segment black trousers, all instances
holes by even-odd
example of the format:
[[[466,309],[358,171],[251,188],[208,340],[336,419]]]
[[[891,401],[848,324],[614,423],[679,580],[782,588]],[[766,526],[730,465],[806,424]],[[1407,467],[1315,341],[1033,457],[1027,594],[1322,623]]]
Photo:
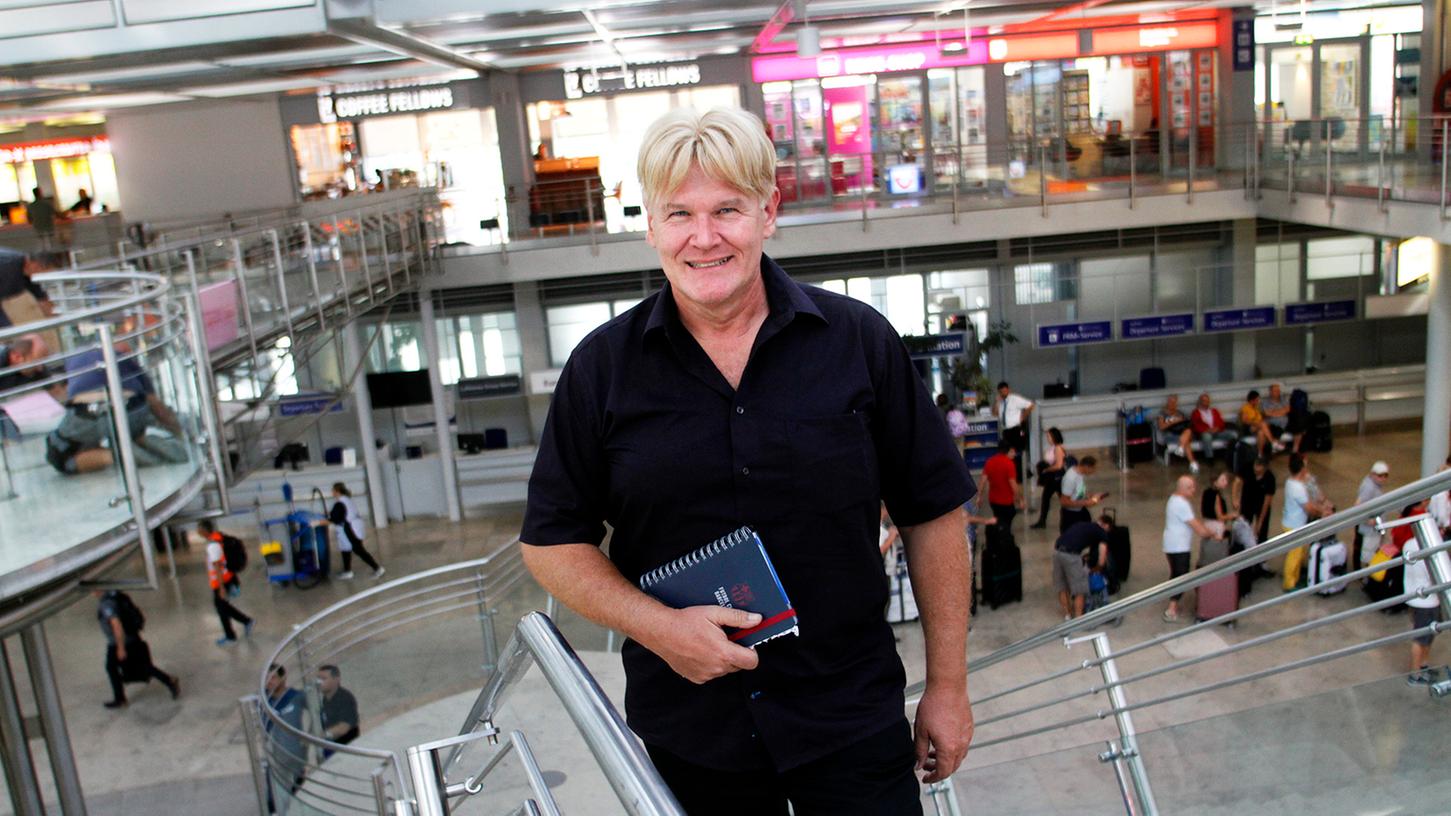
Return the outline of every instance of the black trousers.
[[[112,699],[116,701],[122,701],[126,699],[121,661],[118,659],[116,645],[108,644],[106,648],[105,668],[112,691]],[[148,659],[146,665],[150,678],[156,679],[169,687],[174,681],[172,677],[154,666]]]
[[[990,503],[991,512],[998,523],[984,528],[989,542],[995,542],[1001,539],[1004,534],[1011,534],[1011,525],[1018,511],[1014,504],[1002,504]]]
[[[379,565],[370,553],[365,549],[363,540],[356,537],[349,525],[343,523],[342,528],[351,545],[352,551],[341,551],[342,565],[343,571],[350,571],[352,556],[356,555],[362,561],[375,571],[379,569]]]
[[[722,771],[699,766],[655,746],[646,746],[653,762],[689,816],[786,816],[788,800],[796,816],[921,816],[920,787],[914,771],[915,756],[910,724],[905,720],[824,757],[786,771]]]
[[[245,626],[252,622],[252,618],[243,613],[232,605],[227,599],[227,585],[213,591],[214,608],[220,621],[223,632],[226,638],[236,640],[236,634],[232,624],[233,619]]]

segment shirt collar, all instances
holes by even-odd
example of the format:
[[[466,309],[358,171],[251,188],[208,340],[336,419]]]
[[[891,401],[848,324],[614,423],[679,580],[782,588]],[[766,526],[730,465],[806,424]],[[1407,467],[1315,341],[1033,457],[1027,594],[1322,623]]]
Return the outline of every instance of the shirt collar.
[[[830,322],[798,283],[790,278],[775,261],[763,253],[761,257],[761,271],[768,301],[769,313],[766,323],[778,327],[786,325],[802,314],[813,316],[824,324]],[[679,314],[668,279],[660,291],[645,325],[644,336],[647,337],[670,324],[679,325]]]

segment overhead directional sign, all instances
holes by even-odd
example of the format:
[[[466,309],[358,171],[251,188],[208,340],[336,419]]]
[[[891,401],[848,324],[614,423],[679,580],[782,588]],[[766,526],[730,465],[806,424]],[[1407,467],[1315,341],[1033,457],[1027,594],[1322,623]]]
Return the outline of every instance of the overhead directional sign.
[[[913,359],[925,359],[956,356],[965,353],[966,347],[965,333],[958,332],[936,335],[914,336],[903,338]]]
[[[1185,335],[1194,333],[1194,313],[1189,313],[1130,318],[1123,320],[1121,324],[1120,339],[1125,340],[1150,339]]]
[[[1245,308],[1211,310],[1204,312],[1202,331],[1207,332],[1216,332],[1271,328],[1276,326],[1275,314],[1276,310],[1273,306],[1257,306]]]
[[[1334,321],[1353,320],[1356,316],[1356,300],[1338,300],[1334,301],[1309,302],[1285,305],[1285,325],[1300,325]]]
[[[1036,334],[1037,346],[1041,348],[1107,342],[1113,340],[1112,321],[1097,321],[1056,324],[1041,324],[1037,326]]]

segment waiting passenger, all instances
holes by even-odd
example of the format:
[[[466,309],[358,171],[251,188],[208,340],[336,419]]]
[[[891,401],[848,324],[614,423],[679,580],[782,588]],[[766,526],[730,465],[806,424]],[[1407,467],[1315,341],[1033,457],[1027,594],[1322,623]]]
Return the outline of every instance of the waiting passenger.
[[[1191,422],[1180,409],[1178,395],[1169,395],[1157,419],[1157,428],[1167,444],[1177,437],[1179,447],[1188,462],[1191,473],[1198,474],[1200,469],[1192,445],[1192,429]],[[1211,457],[1213,451],[1206,451]]]
[[[1282,510],[1282,528],[1285,533],[1305,526],[1311,520],[1335,511],[1333,504],[1319,496],[1319,490],[1311,486],[1312,479],[1307,460],[1299,454],[1292,454],[1289,463],[1290,476],[1285,483],[1285,498]],[[1301,573],[1308,557],[1308,546],[1300,546],[1286,553],[1283,572],[1282,589],[1287,592],[1296,589],[1301,579]]]
[[[1060,489],[1060,535],[1073,525],[1080,522],[1091,521],[1089,508],[1099,505],[1108,493],[1088,494],[1086,488],[1085,477],[1092,475],[1096,469],[1096,458],[1090,455],[1083,458],[1064,472]]]
[[[1274,439],[1278,442],[1282,435],[1288,432],[1293,436],[1289,449],[1293,452],[1298,452],[1309,420],[1307,411],[1295,411],[1290,403],[1285,401],[1282,394],[1282,386],[1278,383],[1274,383],[1269,386],[1267,395],[1262,398],[1260,407]]]
[[[1356,527],[1355,542],[1351,552],[1351,570],[1357,570],[1369,562],[1380,542],[1381,534],[1376,528],[1373,519],[1367,519]],[[1371,467],[1370,472],[1361,480],[1353,507],[1370,501],[1382,495],[1389,480],[1389,465],[1383,461],[1376,461]]]
[[[1209,487],[1205,488],[1201,495],[1201,503],[1200,512],[1207,527],[1216,533],[1216,537],[1223,537],[1239,514],[1234,511],[1224,491],[1231,490],[1235,477],[1226,470],[1221,470]]]
[[[1200,395],[1195,409],[1190,415],[1191,430],[1201,443],[1201,452],[1207,459],[1213,459],[1215,443],[1222,443],[1227,446],[1235,445],[1239,436],[1233,431],[1228,429],[1218,409],[1214,408],[1209,394],[1205,392]]]
[[[58,472],[71,475],[109,469],[115,461],[111,410],[108,400],[102,349],[96,347],[71,356],[66,363],[66,372],[76,372],[67,383],[66,412],[57,428],[47,436],[46,459]],[[173,412],[156,394],[150,377],[142,370],[135,357],[124,357],[118,363],[136,462],[140,467],[188,462],[187,452],[180,441],[184,434]],[[168,438],[146,433],[151,425],[159,425],[172,435]],[[124,345],[118,345],[118,351],[124,351]]]
[[[1284,450],[1283,446],[1272,433],[1260,405],[1261,396],[1258,391],[1253,389],[1248,392],[1245,403],[1239,411],[1239,421],[1242,434],[1254,437],[1258,455],[1263,456]]]
[[[1195,491],[1196,483],[1193,476],[1180,476],[1176,483],[1176,488],[1166,504],[1165,524],[1162,537],[1162,548],[1168,562],[1171,580],[1188,573],[1190,569],[1193,540],[1195,536],[1206,539],[1219,537],[1195,514],[1191,501]],[[1182,593],[1171,597],[1168,607],[1162,617],[1165,622],[1178,621],[1179,603]]]
[[[344,745],[351,743],[360,735],[360,721],[356,697],[340,684],[340,669],[334,664],[319,666],[317,684],[322,697],[320,704],[320,723],[326,739]],[[325,749],[322,759],[327,759],[333,752]]]
[[[1403,591],[1413,594],[1406,602],[1412,613],[1411,627],[1413,631],[1425,629],[1436,623],[1444,622],[1438,597],[1440,593],[1427,591],[1437,583],[1429,570],[1427,559],[1422,558],[1405,563]],[[1410,673],[1407,678],[1408,685],[1430,685],[1439,679],[1438,670],[1429,667],[1429,653],[1436,633],[1433,629],[1412,639],[1410,654]],[[1419,540],[1414,534],[1407,536],[1400,553],[1408,557],[1419,553],[1422,548]],[[1425,510],[1422,504],[1417,510]]]
[[[1061,487],[1063,476],[1067,468],[1067,454],[1063,444],[1064,440],[1061,431],[1056,427],[1050,427],[1047,432],[1048,438],[1043,457],[1037,467],[1037,478],[1041,491],[1041,501],[1040,514],[1036,523],[1029,526],[1033,529],[1041,529],[1045,528],[1052,497],[1058,493]]]

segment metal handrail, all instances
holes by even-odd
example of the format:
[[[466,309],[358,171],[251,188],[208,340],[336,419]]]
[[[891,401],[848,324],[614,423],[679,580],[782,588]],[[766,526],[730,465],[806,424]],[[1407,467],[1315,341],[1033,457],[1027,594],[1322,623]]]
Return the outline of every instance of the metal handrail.
[[[1292,531],[1283,533],[1254,548],[1235,554],[1193,571],[1022,639],[969,662],[969,671],[979,671],[1078,632],[1094,629],[1133,612],[1295,549],[1321,540],[1363,521],[1398,511],[1410,504],[1451,488],[1451,469],[1407,484],[1361,504],[1337,512]],[[907,688],[908,699],[920,698],[926,683],[920,680]]]
[[[479,695],[459,737],[466,737],[485,727],[492,729],[492,718],[504,696],[520,681],[531,665],[537,665],[583,737],[629,816],[683,816],[684,811],[615,707],[548,616],[540,612],[532,612],[521,618],[501,657],[499,668]],[[456,737],[435,747],[419,746],[409,750],[409,758],[422,813],[447,812],[427,809],[422,788],[428,784],[440,797],[462,792],[436,776],[456,763],[463,745]],[[453,749],[443,762],[425,761],[424,753],[432,754],[445,747]],[[469,779],[470,785],[478,785],[487,768]]]

